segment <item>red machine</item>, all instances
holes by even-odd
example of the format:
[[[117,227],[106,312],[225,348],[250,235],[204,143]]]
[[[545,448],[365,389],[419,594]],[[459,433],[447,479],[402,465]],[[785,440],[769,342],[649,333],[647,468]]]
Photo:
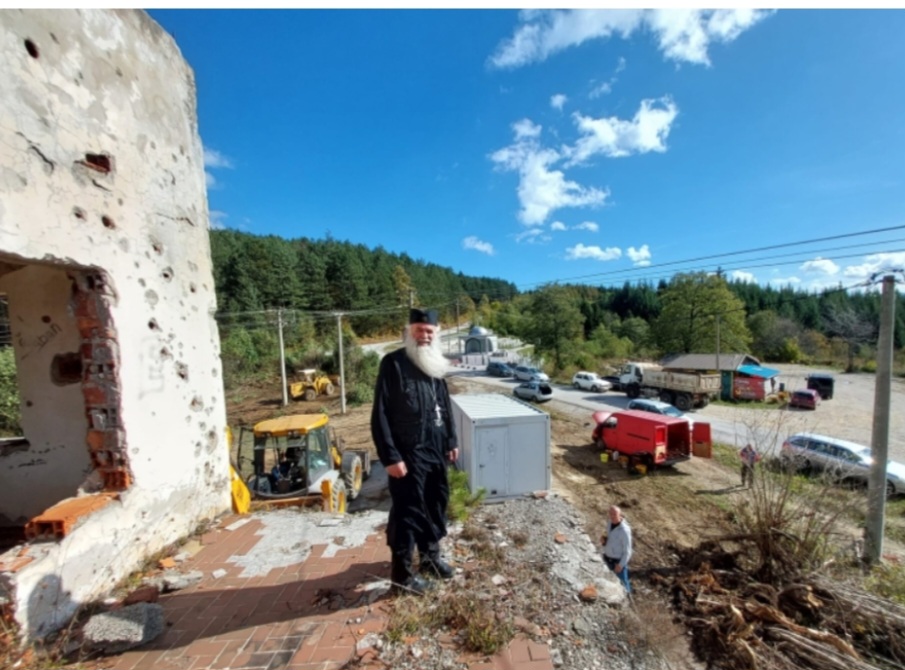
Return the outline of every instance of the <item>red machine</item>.
[[[598,411],[592,415],[597,425],[592,434],[592,440],[597,447],[628,458],[629,466],[643,465],[647,468],[670,465],[690,459],[693,452],[698,450],[709,452],[711,443],[710,424],[696,421],[692,427],[687,419],[654,414],[640,411],[627,410],[616,412]]]

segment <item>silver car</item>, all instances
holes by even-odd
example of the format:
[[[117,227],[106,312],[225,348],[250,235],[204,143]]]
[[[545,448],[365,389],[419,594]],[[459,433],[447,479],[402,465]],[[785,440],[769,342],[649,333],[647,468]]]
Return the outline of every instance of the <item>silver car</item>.
[[[780,457],[783,462],[800,470],[822,472],[841,482],[866,486],[868,481],[873,461],[869,447],[841,439],[810,433],[799,433],[790,437],[783,443]],[[894,461],[888,461],[886,490],[887,496],[891,496],[905,493],[905,465]]]
[[[553,398],[553,390],[549,383],[535,380],[522,383],[513,388],[513,394],[520,399],[529,400],[536,402],[544,402]]]
[[[514,368],[514,375],[516,379],[524,381],[536,381],[549,382],[549,376],[537,368],[523,365],[521,365]]]

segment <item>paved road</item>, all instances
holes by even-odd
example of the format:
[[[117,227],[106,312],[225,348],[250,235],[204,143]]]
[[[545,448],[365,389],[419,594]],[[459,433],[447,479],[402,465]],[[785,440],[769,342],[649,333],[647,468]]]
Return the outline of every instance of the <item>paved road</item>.
[[[584,390],[577,390],[570,386],[553,383],[555,398],[551,402],[557,402],[588,409],[590,414],[597,411],[615,411],[625,409],[630,400],[623,392],[610,391],[603,393],[594,393]],[[711,433],[714,441],[736,446],[740,448],[750,439],[756,439],[760,446],[773,444],[778,450],[785,436],[770,435],[768,430],[752,430],[746,426],[712,417],[700,417],[711,424]],[[483,369],[467,370],[457,369],[453,376],[494,388],[511,389],[519,382],[512,378],[499,378],[487,376]],[[698,412],[690,412],[691,418],[698,418]]]

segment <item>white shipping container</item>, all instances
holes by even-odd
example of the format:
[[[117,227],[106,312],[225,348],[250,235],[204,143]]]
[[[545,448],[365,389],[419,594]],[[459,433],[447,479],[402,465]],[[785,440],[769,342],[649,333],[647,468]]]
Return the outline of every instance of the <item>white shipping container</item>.
[[[550,421],[548,414],[525,402],[502,394],[488,393],[484,394],[458,394],[451,397],[453,418],[458,435],[460,450],[459,466],[467,473],[470,491],[475,492],[482,487],[486,492],[486,501],[519,496],[539,490],[548,490],[551,485]]]

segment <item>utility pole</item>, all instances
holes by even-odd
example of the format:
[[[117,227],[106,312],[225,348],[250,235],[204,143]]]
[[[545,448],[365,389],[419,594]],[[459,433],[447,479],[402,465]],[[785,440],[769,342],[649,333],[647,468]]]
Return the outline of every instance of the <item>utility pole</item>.
[[[341,322],[342,314],[340,313],[336,313],[338,333],[338,345],[340,376],[340,388],[341,410],[341,414],[346,415],[346,410],[345,377],[344,370],[343,345],[343,339]]]
[[[280,364],[282,387],[282,404],[284,407],[288,405],[288,397],[286,373],[283,331],[282,308],[278,308],[277,312],[278,320],[279,350],[280,348]]]
[[[874,409],[871,444],[873,462],[869,476],[868,499],[868,514],[865,527],[865,561],[869,564],[879,563],[882,555],[885,515],[887,463],[890,421],[891,377],[893,354],[893,338],[895,299],[895,276],[888,275],[883,278],[879,335],[877,350]]]
[[[414,308],[414,289],[410,287],[409,294],[409,309]]]
[[[721,316],[718,312],[716,315],[716,359],[715,361],[717,372],[720,376],[720,400],[723,396],[722,391],[722,374],[720,366],[720,353],[721,343],[720,328]]]
[[[461,354],[461,340],[459,336],[460,330],[460,321],[459,304],[459,300],[460,299],[456,298],[456,333],[457,349],[457,353]]]

